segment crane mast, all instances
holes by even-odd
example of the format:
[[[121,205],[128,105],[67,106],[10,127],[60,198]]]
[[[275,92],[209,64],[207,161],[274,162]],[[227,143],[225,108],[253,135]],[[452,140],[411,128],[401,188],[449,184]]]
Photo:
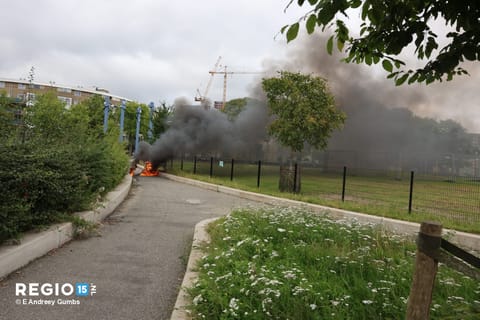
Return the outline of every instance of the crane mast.
[[[223,66],[224,70],[222,71],[217,71],[216,69],[209,71],[212,77],[216,74],[223,74],[224,79],[223,86],[223,97],[221,109],[222,109],[222,111],[225,106],[226,102],[227,82],[227,77],[228,75],[239,74],[261,74],[265,72],[259,72],[239,71],[229,71],[227,70],[227,66]]]
[[[204,102],[207,96],[212,83],[213,82],[214,74],[211,74],[210,78],[203,95],[200,92],[198,88],[197,91],[197,96],[195,97],[195,101]],[[220,56],[219,56],[214,66],[213,70],[216,71],[218,68],[220,61],[222,57]]]

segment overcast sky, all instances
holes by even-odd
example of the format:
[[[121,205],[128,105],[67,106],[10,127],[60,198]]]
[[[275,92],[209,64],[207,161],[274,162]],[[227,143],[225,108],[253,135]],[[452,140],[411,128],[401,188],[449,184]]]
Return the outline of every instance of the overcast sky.
[[[300,43],[295,41],[287,45],[283,36],[276,36],[282,26],[297,20],[305,9],[301,10],[294,4],[284,13],[288,0],[186,0],[180,1],[152,0],[17,0],[2,2],[0,9],[0,78],[18,79],[27,77],[31,67],[35,66],[35,81],[44,82],[54,81],[59,84],[89,88],[95,86],[108,89],[111,93],[145,103],[165,101],[170,104],[178,97],[186,97],[192,101],[198,88],[203,94],[210,76],[208,71],[212,69],[218,57],[222,56],[221,65],[227,65],[230,71],[254,72],[263,70],[267,61],[288,59],[288,50]],[[432,91],[431,100],[435,107],[425,106],[429,113],[416,110],[419,114],[440,118],[451,117],[461,122],[471,131],[480,133],[480,113],[477,84],[480,77],[475,73],[470,77],[458,80],[451,86],[442,84],[445,89],[440,96],[438,90]],[[247,96],[257,75],[236,74],[228,77],[227,99]],[[208,95],[211,100],[222,100],[223,80],[221,75],[216,75]]]
[[[27,77],[31,66],[35,66],[35,80],[45,82],[54,81],[58,84],[105,87],[115,94],[143,102],[165,100],[171,103],[176,97],[183,96],[193,99],[198,87],[203,94],[210,76],[207,72],[212,69],[219,56],[223,56],[220,64],[225,65],[232,71],[262,71],[262,60],[268,57],[281,55],[286,43],[282,37],[274,38],[282,26],[297,18],[299,10],[292,9],[284,13],[284,9],[288,1],[268,0],[255,1],[213,0],[204,1],[192,0],[172,1],[168,0],[16,0],[3,5],[0,11],[0,77],[17,79]],[[228,97],[246,96],[248,85],[255,75],[233,75],[229,78]],[[221,101],[223,77],[218,74],[214,79],[210,94],[212,99]]]

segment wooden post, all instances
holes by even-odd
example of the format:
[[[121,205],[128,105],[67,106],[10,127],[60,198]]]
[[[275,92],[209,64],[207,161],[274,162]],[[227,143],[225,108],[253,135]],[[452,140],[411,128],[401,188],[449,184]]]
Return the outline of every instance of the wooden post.
[[[421,222],[420,230],[417,241],[417,247],[413,278],[410,293],[408,300],[406,318],[408,320],[424,320],[429,319],[429,315],[433,289],[436,275],[438,268],[438,257],[441,244],[442,224],[435,222]]]

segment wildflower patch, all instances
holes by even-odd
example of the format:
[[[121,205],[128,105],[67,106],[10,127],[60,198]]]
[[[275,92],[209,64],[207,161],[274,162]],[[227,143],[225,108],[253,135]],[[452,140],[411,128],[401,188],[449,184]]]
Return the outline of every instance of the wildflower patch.
[[[378,227],[349,221],[335,221],[326,215],[318,215],[301,208],[259,208],[237,210],[228,216],[220,219],[209,226],[211,242],[203,247],[205,254],[198,264],[199,276],[194,286],[188,290],[192,300],[190,310],[195,319],[401,319],[405,317],[406,304],[410,288],[416,244],[400,236],[388,233]],[[480,284],[472,279],[441,265],[437,277],[432,304],[431,319],[438,319],[454,315],[458,318],[473,319],[480,314]]]

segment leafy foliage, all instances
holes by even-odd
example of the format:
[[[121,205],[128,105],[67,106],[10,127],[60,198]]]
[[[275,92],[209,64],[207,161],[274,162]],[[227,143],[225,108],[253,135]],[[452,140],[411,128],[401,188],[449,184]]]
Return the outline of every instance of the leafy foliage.
[[[332,53],[335,38],[338,50],[342,51],[347,44],[345,62],[364,63],[368,65],[382,63],[383,68],[389,73],[388,78],[393,78],[396,84],[419,82],[429,83],[445,79],[450,80],[455,76],[468,73],[458,65],[465,60],[474,61],[480,60],[480,4],[477,0],[454,1],[438,1],[398,0],[386,1],[364,0],[296,0],[298,6],[310,5],[309,11],[299,20],[304,20],[307,33],[312,34],[318,25],[323,31],[327,28],[335,30],[327,42],[327,52]],[[410,43],[414,45],[416,57],[420,60],[427,59],[426,64],[421,68],[414,70],[404,70],[405,63],[397,58]],[[343,19],[348,17],[348,9],[358,9],[362,22],[359,37],[352,36]],[[432,28],[432,23],[442,18],[448,30],[445,35],[449,42],[439,50],[439,38]],[[280,32],[285,33],[288,43],[296,38],[300,27],[300,21],[283,27]],[[287,7],[295,1],[291,0]]]
[[[324,79],[310,75],[281,71],[277,77],[263,79],[262,86],[266,94],[269,106],[272,112],[276,117],[269,127],[270,134],[279,140],[281,144],[291,148],[295,152],[303,150],[305,142],[317,148],[322,149],[326,147],[328,139],[334,129],[339,128],[343,123],[345,119],[345,115],[336,108],[334,102],[334,97],[330,92]]]
[[[6,142],[14,139],[20,130],[20,123],[18,120],[18,116],[22,113],[23,105],[19,104],[13,99],[6,96],[5,92],[1,92],[0,97],[0,140]]]
[[[127,172],[128,158],[122,145],[118,143],[118,127],[113,126],[105,135],[98,119],[98,110],[94,107],[100,100],[96,97],[69,109],[53,95],[39,96],[34,106],[25,108],[24,126],[25,134],[21,139],[17,137],[2,138],[0,145],[0,159],[2,166],[0,173],[0,242],[10,238],[18,238],[22,232],[49,224],[66,218],[68,213],[90,209],[98,197],[115,187]],[[17,126],[14,121],[12,126]]]
[[[167,130],[168,126],[167,120],[171,113],[171,109],[167,107],[166,103],[162,103],[162,105],[155,110],[153,114],[153,120],[152,118],[153,126],[153,140],[155,140],[159,138],[161,134]]]
[[[249,98],[239,98],[237,99],[233,99],[227,102],[226,102],[225,106],[221,111],[228,115],[229,120],[233,120],[234,119],[243,111],[247,104],[247,99]]]

